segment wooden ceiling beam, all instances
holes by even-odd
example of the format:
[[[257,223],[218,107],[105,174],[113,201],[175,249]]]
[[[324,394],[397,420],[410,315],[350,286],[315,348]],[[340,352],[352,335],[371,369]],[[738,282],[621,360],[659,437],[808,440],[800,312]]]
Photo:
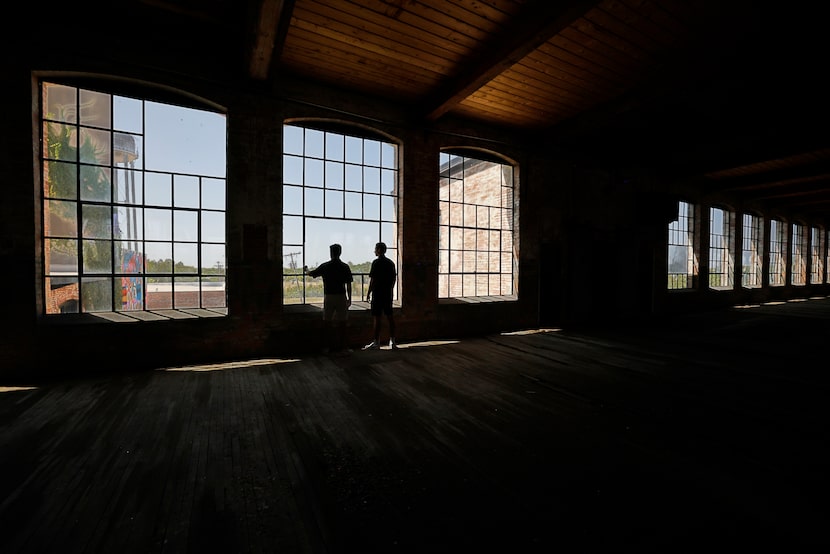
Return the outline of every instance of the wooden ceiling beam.
[[[568,2],[551,2],[547,0],[536,0],[528,3],[524,10],[505,30],[502,34],[489,43],[485,44],[465,63],[461,64],[462,70],[453,80],[434,93],[426,103],[424,110],[428,120],[437,120],[470,95],[518,62],[598,4],[600,0],[576,0]]]
[[[249,73],[252,78],[258,80],[265,80],[269,77],[272,60],[279,56],[294,6],[294,0],[261,0],[258,15],[255,21],[254,39],[250,57]]]

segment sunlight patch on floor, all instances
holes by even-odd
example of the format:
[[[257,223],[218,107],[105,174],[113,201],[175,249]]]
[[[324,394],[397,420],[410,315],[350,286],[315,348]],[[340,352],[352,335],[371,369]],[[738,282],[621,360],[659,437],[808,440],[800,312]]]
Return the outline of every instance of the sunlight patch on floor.
[[[0,386],[0,393],[15,392],[33,390],[35,390],[39,387],[31,386]]]
[[[534,329],[524,330],[509,332],[504,332],[500,334],[503,336],[515,336],[530,335],[544,333],[556,332],[560,332],[563,330],[560,328],[543,328],[539,329]]]
[[[212,364],[162,368],[159,371],[177,372],[180,371],[205,372],[210,371],[220,371],[232,369],[246,368],[260,366],[265,366],[278,364],[299,362],[301,360],[294,358],[288,359],[263,359],[240,361]]]
[[[398,342],[398,348],[401,349],[417,347],[444,346],[443,345],[457,344],[461,342],[458,340],[431,340],[433,341],[410,342],[402,344]],[[389,349],[389,346],[382,346],[381,349]]]

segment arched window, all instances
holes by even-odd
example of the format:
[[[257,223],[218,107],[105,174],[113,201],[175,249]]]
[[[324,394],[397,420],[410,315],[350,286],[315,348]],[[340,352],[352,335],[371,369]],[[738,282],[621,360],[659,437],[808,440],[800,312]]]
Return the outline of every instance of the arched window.
[[[697,257],[695,253],[695,214],[694,205],[684,201],[679,201],[677,218],[668,225],[668,238],[667,269],[668,277],[667,286],[668,290],[677,290],[690,289],[694,287],[694,278],[697,274],[698,266]]]
[[[743,213],[742,238],[742,270],[741,285],[746,288],[758,288],[762,286],[763,270],[764,244],[763,236],[764,226],[762,217],[754,214]]]
[[[341,259],[351,267],[354,278],[353,299],[362,299],[368,286],[368,275],[376,242],[385,242],[387,246],[386,256],[399,265],[398,226],[399,154],[397,145],[382,136],[363,129],[314,122],[284,124],[283,173],[283,304],[323,303],[322,282],[303,275],[303,265],[312,268],[329,259],[329,245],[337,243],[342,246]],[[395,285],[395,300],[399,298],[399,285]]]
[[[439,181],[439,266],[438,270],[439,298],[472,297],[502,297],[515,295],[515,280],[514,276],[516,243],[514,220],[517,204],[514,188],[514,168],[510,164],[475,153],[455,152],[442,152],[440,156]]]
[[[790,281],[792,285],[802,286],[806,284],[807,276],[807,260],[809,255],[808,244],[809,239],[806,225],[798,222],[792,222],[791,247],[791,277]]]
[[[820,284],[824,282],[825,278],[825,253],[826,247],[825,238],[825,234],[822,228],[818,226],[812,226],[810,229],[810,247],[811,253],[810,284]]]
[[[711,207],[709,211],[710,215],[709,228],[709,286],[713,289],[724,290],[734,288],[734,260],[733,256],[734,246],[734,213],[727,209],[718,207]]]
[[[783,220],[777,219],[771,219],[770,224],[769,251],[769,286],[782,286],[785,284],[787,264],[787,233],[786,224]]]
[[[117,311],[126,314],[145,310],[203,308],[226,314],[225,270],[226,264],[226,162],[226,117],[222,114],[106,92],[105,87],[94,89],[42,81],[41,92],[43,305],[44,314]]]

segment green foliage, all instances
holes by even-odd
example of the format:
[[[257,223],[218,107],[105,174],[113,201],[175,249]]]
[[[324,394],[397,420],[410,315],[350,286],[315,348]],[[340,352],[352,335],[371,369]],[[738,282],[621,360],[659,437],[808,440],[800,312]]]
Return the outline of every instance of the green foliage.
[[[48,124],[47,129],[47,147],[49,158],[73,162],[79,159],[98,161],[102,152],[97,150],[90,138],[86,137],[79,151],[72,144],[72,132],[78,130],[68,125]],[[48,195],[53,197],[72,198],[77,197],[75,188],[77,166],[73,163],[50,164]],[[89,166],[82,173],[81,186],[85,197],[100,198],[109,198],[111,183],[107,174],[102,167]],[[83,302],[84,310],[111,310],[111,292],[108,287],[96,286],[89,286],[84,289]],[[104,261],[111,260],[111,254],[103,243],[90,243],[85,246],[84,255],[86,263],[91,267],[101,266]],[[105,221],[90,220],[86,222],[87,229],[106,229],[112,225],[109,219]],[[71,214],[55,212],[53,216],[71,220]],[[74,204],[67,203],[57,205],[54,209],[69,209]]]

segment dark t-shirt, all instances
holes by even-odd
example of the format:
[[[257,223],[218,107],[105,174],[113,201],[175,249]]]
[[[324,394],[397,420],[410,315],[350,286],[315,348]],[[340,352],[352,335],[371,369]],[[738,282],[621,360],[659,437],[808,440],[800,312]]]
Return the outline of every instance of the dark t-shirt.
[[[350,268],[346,263],[339,260],[330,260],[323,263],[314,270],[309,271],[309,275],[313,277],[322,276],[324,284],[324,294],[346,294],[346,284],[353,282],[352,272]]]
[[[369,275],[373,282],[373,288],[372,290],[373,298],[379,301],[383,299],[391,299],[393,295],[392,289],[396,279],[396,268],[394,262],[390,259],[384,256],[378,256],[371,264]]]

